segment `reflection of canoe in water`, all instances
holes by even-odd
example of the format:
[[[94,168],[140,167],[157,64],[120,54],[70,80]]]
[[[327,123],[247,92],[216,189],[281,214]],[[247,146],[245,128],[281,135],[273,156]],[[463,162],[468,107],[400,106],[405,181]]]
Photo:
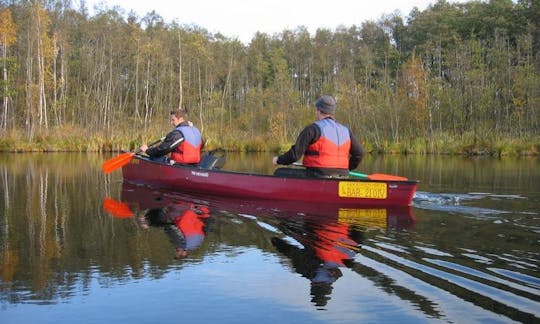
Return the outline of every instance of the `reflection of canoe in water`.
[[[122,190],[122,203],[137,210],[165,207],[182,204],[189,205],[194,204],[207,206],[213,212],[230,212],[235,214],[292,219],[344,223],[366,227],[389,228],[407,228],[414,224],[415,219],[410,206],[366,207],[344,207],[334,204],[315,205],[311,203],[304,203],[275,200],[258,200],[211,196],[199,194],[189,194],[150,187],[142,185],[136,185],[124,182]],[[124,207],[116,209],[122,213]]]
[[[246,199],[256,199],[278,201],[305,202],[311,202],[318,205],[335,204],[342,207],[377,206],[410,206],[416,189],[417,182],[405,180],[382,180],[350,179],[324,179],[283,177],[235,172],[178,165],[169,165],[152,161],[137,155],[123,169],[123,179],[129,182],[157,186],[168,189],[185,192],[227,197],[238,197]]]

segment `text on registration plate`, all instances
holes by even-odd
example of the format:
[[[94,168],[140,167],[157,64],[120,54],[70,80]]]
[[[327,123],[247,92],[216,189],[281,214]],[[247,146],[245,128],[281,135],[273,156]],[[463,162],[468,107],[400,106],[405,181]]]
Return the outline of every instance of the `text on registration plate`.
[[[387,220],[387,210],[383,208],[375,209],[360,209],[340,208],[338,212],[338,222],[351,225],[358,225],[362,226],[371,227],[386,228]]]
[[[387,184],[383,182],[360,182],[344,181],[340,181],[338,193],[339,197],[361,198],[382,199],[387,199]]]

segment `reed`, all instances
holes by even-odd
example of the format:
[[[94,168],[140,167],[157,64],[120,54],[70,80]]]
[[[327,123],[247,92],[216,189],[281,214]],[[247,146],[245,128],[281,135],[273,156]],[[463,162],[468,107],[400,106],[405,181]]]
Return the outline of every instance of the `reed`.
[[[30,140],[23,130],[14,130],[2,133],[0,137],[0,152],[58,152],[62,151],[77,152],[119,152],[123,150],[134,150],[144,143],[152,142],[157,138],[164,135],[167,131],[157,127],[137,131],[135,136],[133,129],[118,129],[112,134],[92,134],[87,130],[73,126],[64,126],[50,129],[46,132],[39,132]],[[369,140],[362,143],[366,152],[372,154],[415,154],[420,155],[437,154],[473,156],[477,155],[494,156],[540,156],[540,136],[525,138],[479,138],[472,134],[468,133],[458,137],[445,133],[435,134],[431,139],[421,138],[402,140],[398,143],[387,140],[377,144]],[[261,135],[252,137],[246,132],[231,133],[226,136],[219,136],[211,132],[206,132],[204,136],[206,140],[206,149],[224,148],[229,151],[242,152],[286,152],[294,142],[279,142],[274,139],[269,139]]]

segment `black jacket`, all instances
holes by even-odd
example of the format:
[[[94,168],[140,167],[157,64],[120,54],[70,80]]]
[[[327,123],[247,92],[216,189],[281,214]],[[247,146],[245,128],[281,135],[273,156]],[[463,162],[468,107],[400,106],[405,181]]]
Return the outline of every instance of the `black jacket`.
[[[158,157],[163,156],[171,152],[178,147],[184,137],[181,131],[176,128],[169,132],[166,136],[164,140],[158,145],[147,149],[145,153],[151,157]],[[186,122],[183,122],[177,126],[184,125],[190,125]]]

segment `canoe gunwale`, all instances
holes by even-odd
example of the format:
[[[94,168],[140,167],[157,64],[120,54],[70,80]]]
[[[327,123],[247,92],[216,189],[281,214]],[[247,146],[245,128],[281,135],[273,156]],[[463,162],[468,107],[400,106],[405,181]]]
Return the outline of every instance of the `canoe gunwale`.
[[[208,171],[215,173],[227,174],[235,176],[240,176],[261,177],[279,179],[294,179],[311,181],[315,182],[328,181],[343,181],[366,182],[402,183],[417,184],[421,181],[417,180],[375,180],[351,177],[347,178],[320,178],[298,177],[282,177],[269,174],[265,174],[246,172],[235,171],[218,169],[209,169],[203,168],[196,166],[185,165],[179,164],[168,165],[158,161],[154,161],[145,156],[139,155],[135,155],[134,158],[145,161],[145,162],[166,167],[191,170],[196,171],[202,171],[200,172]]]
[[[177,165],[170,165],[154,161],[142,156],[136,155],[133,160],[122,168],[124,181],[178,191],[197,193],[227,197],[237,197],[247,199],[287,200],[290,201],[309,202],[316,204],[338,204],[344,207],[367,206],[410,206],[418,181],[408,180],[376,180],[362,179],[279,177],[272,175],[240,172],[216,169],[206,169],[195,166]],[[386,184],[383,188],[384,195],[373,196],[369,194],[361,196],[342,194],[342,188],[377,188],[381,188],[381,182]]]

